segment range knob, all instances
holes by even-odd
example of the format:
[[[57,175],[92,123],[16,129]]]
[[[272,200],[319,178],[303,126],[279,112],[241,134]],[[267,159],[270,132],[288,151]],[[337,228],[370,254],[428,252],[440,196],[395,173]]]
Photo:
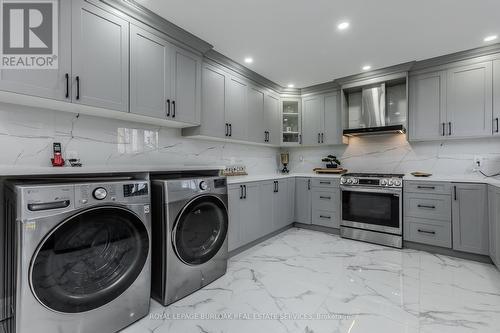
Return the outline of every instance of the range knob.
[[[393,186],[394,184],[394,182],[391,178],[388,182],[389,187],[390,186]]]
[[[93,197],[97,200],[102,200],[106,198],[107,196],[107,190],[105,188],[99,187],[100,188],[96,188],[93,192]]]
[[[347,184],[352,184],[353,182],[354,181],[350,178],[347,179]]]
[[[387,180],[386,179],[382,179],[380,182],[380,185],[385,186],[387,185]]]
[[[199,188],[204,191],[207,190],[208,186],[208,185],[205,181],[201,181],[199,185]]]
[[[353,179],[353,184],[358,184],[358,179],[356,178]]]
[[[394,185],[399,187],[400,185],[401,187],[402,182],[401,184],[401,180],[398,179],[394,181]]]
[[[342,177],[341,180],[341,184],[345,184],[346,183],[346,179]]]

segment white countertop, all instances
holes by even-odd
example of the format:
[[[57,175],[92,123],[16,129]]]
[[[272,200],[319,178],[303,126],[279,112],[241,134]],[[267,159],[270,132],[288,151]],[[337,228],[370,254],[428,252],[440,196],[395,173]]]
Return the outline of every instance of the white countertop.
[[[494,185],[500,187],[500,177],[485,177],[479,174],[473,174],[469,175],[433,175],[429,177],[417,177],[410,175],[405,175],[404,180],[427,182],[431,181],[452,182],[481,183]],[[228,184],[233,184],[271,180],[281,179],[293,177],[327,178],[339,178],[342,176],[338,174],[327,174],[305,173],[292,173],[288,174],[272,174],[254,175],[242,176],[228,177]]]
[[[103,166],[79,167],[30,167],[8,166],[0,166],[0,176],[20,176],[43,175],[51,175],[88,174],[111,173],[130,173],[163,172],[189,171],[206,170],[223,170],[225,166],[189,165],[167,165],[163,166],[155,165],[137,165],[115,166],[107,166]]]

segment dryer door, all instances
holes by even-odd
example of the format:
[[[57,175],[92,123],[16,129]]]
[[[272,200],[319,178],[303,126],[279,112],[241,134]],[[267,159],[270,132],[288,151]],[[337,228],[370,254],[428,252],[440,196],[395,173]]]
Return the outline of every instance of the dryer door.
[[[228,227],[228,213],[225,205],[218,197],[210,195],[205,195],[196,198],[188,203],[179,214],[175,223],[172,238],[173,246],[178,257],[187,264],[192,265],[197,265],[205,263],[214,257],[219,251],[223,245],[227,235]]]
[[[147,229],[141,220],[132,212],[123,208],[114,206],[106,206],[87,210],[69,218],[57,226],[44,240],[33,257],[30,269],[30,275],[32,292],[43,305],[52,310],[65,313],[80,313],[98,308],[117,298],[133,284],[142,270],[147,259],[149,250],[149,239]]]

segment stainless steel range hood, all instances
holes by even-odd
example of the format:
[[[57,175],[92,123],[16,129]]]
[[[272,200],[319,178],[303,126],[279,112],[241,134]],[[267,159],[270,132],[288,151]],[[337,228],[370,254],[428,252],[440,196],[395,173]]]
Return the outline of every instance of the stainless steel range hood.
[[[356,136],[395,133],[407,133],[405,128],[407,111],[406,100],[406,82],[400,82],[387,86],[385,82],[362,86],[348,92],[348,119],[347,126],[344,128],[343,135],[348,136]]]

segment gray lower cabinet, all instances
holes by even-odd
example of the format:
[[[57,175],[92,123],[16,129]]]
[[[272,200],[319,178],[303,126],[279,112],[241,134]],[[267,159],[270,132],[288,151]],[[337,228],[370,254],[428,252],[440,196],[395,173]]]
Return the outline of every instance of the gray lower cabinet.
[[[262,227],[260,225],[263,220],[260,216],[259,209],[260,187],[259,183],[248,183],[244,184],[228,185],[229,216],[228,247],[230,252],[258,238]]]
[[[294,221],[300,223],[307,224],[311,224],[311,178],[307,178],[297,177],[295,180],[295,198],[294,200],[295,204],[294,213],[295,217]]]
[[[500,268],[500,188],[495,186],[490,185],[488,193],[489,209],[489,254],[493,262]]]
[[[131,25],[130,34],[130,112],[157,118],[167,118],[171,112],[171,52],[170,43],[163,39],[134,25]]]
[[[404,240],[419,243],[448,248],[452,248],[452,207],[451,187],[450,183],[442,182],[429,182],[405,181],[404,186],[404,222],[403,229],[404,235]]]
[[[290,224],[292,222],[288,220],[290,216],[289,210],[291,209],[289,206],[288,179],[282,179],[275,181],[276,188],[273,192],[273,231],[278,230]]]
[[[59,6],[58,25],[58,69],[33,70],[29,69],[24,70],[16,69],[0,69],[0,90],[39,97],[65,101],[71,101],[71,1],[64,1],[62,0],[57,2]],[[65,78],[68,74],[68,79]]]
[[[73,1],[72,26],[72,46],[73,102],[76,103],[119,111],[128,112],[129,100],[129,22],[82,0]]]
[[[311,194],[312,198],[312,224],[334,228],[340,228],[340,190],[338,186],[332,187],[313,187]]]
[[[287,182],[288,182],[287,186],[288,186],[287,190],[288,194],[288,207],[287,211],[288,213],[287,220],[287,224],[292,224],[295,220],[295,211],[294,207],[295,203],[295,192],[296,182],[295,177],[290,177],[292,178],[288,178]]]
[[[453,227],[453,249],[456,250],[478,254],[489,255],[489,239],[487,185],[479,184],[453,183],[452,215]]]

